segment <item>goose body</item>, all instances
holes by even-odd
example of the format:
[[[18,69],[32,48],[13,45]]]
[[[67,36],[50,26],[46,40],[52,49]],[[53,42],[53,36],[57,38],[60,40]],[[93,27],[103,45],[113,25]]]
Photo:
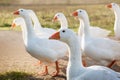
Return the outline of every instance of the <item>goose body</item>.
[[[104,38],[92,37],[89,32],[89,29],[90,25],[88,15],[86,11],[81,9],[80,9],[76,11],[72,14],[77,13],[77,16],[82,23],[83,21],[83,34],[81,42],[81,47],[84,53],[89,57],[100,63],[102,65],[110,67],[113,65],[111,63],[114,61],[120,60],[120,48],[119,50],[120,46],[120,43],[114,40],[112,40],[108,38]]]
[[[108,4],[107,7],[109,8],[114,12],[115,16],[114,29],[115,37],[118,39],[120,39],[120,9],[119,5],[115,3],[110,3],[112,4]]]
[[[25,47],[28,53],[37,59],[45,63],[48,63],[55,62],[59,59],[63,57],[64,57],[67,52],[67,48],[65,44],[59,41],[53,40],[49,40],[45,38],[42,38],[36,35],[32,26],[32,22],[28,14],[27,10],[23,9],[20,9],[15,12],[14,13],[14,14],[22,16],[24,18],[26,26],[22,26],[21,28],[22,28],[23,35],[23,39]],[[57,66],[58,68],[58,64],[57,62]],[[56,73],[56,74],[57,75],[59,72]]]
[[[96,37],[107,37],[110,33],[111,31],[106,30],[99,27],[96,27],[90,26],[90,32],[91,36]],[[77,33],[80,35],[82,34]],[[81,27],[81,26],[80,25],[80,27]]]
[[[102,66],[95,66],[85,67],[82,65],[82,61],[81,58],[82,54],[80,50],[79,40],[77,36],[72,30],[68,29],[61,29],[61,30],[53,34],[50,38],[51,39],[55,39],[60,40],[66,43],[69,47],[69,59],[67,67],[67,80],[120,80],[120,73],[116,72],[109,68]],[[55,37],[58,36],[60,37]]]
[[[111,31],[110,31],[97,27],[90,26],[89,28],[90,34],[92,37],[103,37],[103,38],[108,36],[109,35]],[[83,33],[83,28],[84,24],[80,19],[80,24],[78,32],[78,35],[81,37]]]

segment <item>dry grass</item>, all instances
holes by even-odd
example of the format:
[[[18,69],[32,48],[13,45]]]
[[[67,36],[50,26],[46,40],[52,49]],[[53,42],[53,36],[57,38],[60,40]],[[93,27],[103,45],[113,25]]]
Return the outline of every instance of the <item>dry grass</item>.
[[[113,2],[120,3],[120,0],[0,0],[0,4],[102,4],[109,3]]]
[[[91,25],[95,26],[99,26],[99,27],[107,29],[113,31],[114,20],[114,16],[113,12],[109,9],[104,6],[106,5],[86,5],[74,6],[70,5],[72,6],[66,5],[68,6],[62,5],[63,6],[58,5],[57,7],[57,5],[49,6],[23,6],[25,5],[19,6],[15,6],[16,5],[12,6],[0,6],[1,11],[0,14],[0,29],[4,30],[2,29],[8,30],[8,29],[10,26],[12,22],[12,21],[16,16],[13,15],[12,12],[20,8],[24,8],[31,9],[35,11],[42,25],[42,26],[57,29],[61,26],[60,25],[59,23],[54,23],[51,21],[54,15],[58,12],[63,12],[67,18],[67,19],[69,23],[69,27],[75,30],[76,32],[79,26],[79,21],[74,19],[71,15],[70,17],[70,13],[76,10],[82,8],[80,9],[84,9],[88,12],[91,23]]]

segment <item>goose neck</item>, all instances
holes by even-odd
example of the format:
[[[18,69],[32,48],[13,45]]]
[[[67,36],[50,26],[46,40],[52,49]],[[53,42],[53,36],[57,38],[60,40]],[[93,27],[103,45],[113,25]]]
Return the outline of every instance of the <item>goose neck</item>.
[[[26,29],[26,31],[24,30],[25,36],[27,39],[32,37],[36,35],[35,34],[32,26],[32,22],[29,16],[27,15],[25,16],[23,16],[23,17],[25,21],[26,27],[24,29]]]
[[[113,11],[115,15],[114,28],[115,35],[118,39],[120,35],[119,34],[120,25],[119,27],[120,23],[120,7],[118,6],[116,6],[113,10]]]
[[[82,64],[81,54],[80,47],[77,35],[76,37],[72,37],[72,39],[68,42],[69,50],[69,54],[70,52],[69,57],[69,59],[67,69],[67,74],[68,80],[73,76],[73,77],[77,75],[78,74],[73,74],[76,73],[79,71],[79,72],[83,70],[84,70],[84,68]]]
[[[120,19],[120,15],[119,17],[120,13],[120,7],[119,6],[115,8],[114,11],[115,17],[115,21]]]
[[[41,29],[42,28],[38,18],[37,18],[36,14],[32,11],[31,13],[30,11],[30,15],[33,21],[34,25],[34,29],[37,30]]]
[[[26,25],[24,20],[23,23],[19,26],[21,26],[23,36],[23,40],[27,41],[26,40],[26,36],[25,38],[26,34]]]
[[[115,15],[118,15],[120,12],[120,7],[118,6],[115,7],[111,10],[113,10]]]
[[[78,20],[80,20],[82,25],[81,28],[82,30],[83,28],[82,32],[84,32],[82,34],[86,36],[90,36],[89,27],[90,27],[90,23],[88,17],[84,17],[84,18]]]
[[[65,17],[60,19],[61,28],[63,29],[64,27],[64,29],[68,27],[68,23],[66,18]]]
[[[79,42],[77,37],[77,40],[74,39],[69,42],[71,43],[67,44],[71,47],[70,48],[69,61],[70,64],[74,64],[82,66],[81,55],[80,47]]]
[[[80,38],[83,34],[83,30],[84,24],[82,20],[78,20],[80,21],[80,23],[78,31],[78,35]]]

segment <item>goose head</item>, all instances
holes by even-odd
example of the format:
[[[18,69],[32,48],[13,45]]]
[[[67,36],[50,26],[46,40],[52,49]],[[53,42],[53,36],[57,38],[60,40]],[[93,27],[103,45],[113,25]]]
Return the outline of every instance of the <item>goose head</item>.
[[[74,38],[75,34],[72,30],[68,29],[60,29],[59,31],[55,33],[51,36],[50,35],[49,39],[54,39],[62,41],[67,43],[72,39]]]
[[[17,18],[15,18],[12,23],[11,28],[13,28],[17,26],[20,26],[24,23],[24,19],[21,17]]]
[[[59,21],[63,19],[64,19],[65,15],[64,17],[64,14],[59,12],[60,13],[55,14],[55,15],[52,20],[54,22],[58,21],[59,19]]]
[[[86,11],[82,9],[79,9],[75,11],[72,13],[72,16],[82,19],[84,19],[87,14],[87,12]]]
[[[115,3],[111,3],[105,6],[108,6],[106,7],[111,9],[114,10],[119,9],[119,6]]]
[[[15,15],[19,15],[23,17],[29,16],[28,11],[25,9],[19,9],[13,13]]]

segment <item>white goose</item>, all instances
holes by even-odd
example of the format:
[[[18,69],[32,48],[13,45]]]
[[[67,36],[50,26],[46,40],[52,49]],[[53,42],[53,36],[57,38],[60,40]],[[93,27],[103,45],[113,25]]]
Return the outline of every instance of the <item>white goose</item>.
[[[120,39],[120,9],[119,5],[115,3],[110,3],[112,4],[108,4],[107,7],[111,9],[111,11],[112,9],[115,15],[114,30],[115,36],[117,39]]]
[[[111,31],[110,31],[103,29],[102,29],[98,27],[92,27],[91,25],[90,30],[90,34],[94,37],[107,37]],[[59,22],[60,20],[61,28],[61,29],[64,28],[68,28],[68,23],[66,18],[64,14],[62,13],[56,13],[53,19],[54,22],[58,20]],[[79,25],[78,35],[81,36],[83,31],[82,30],[83,26],[82,28],[83,25],[81,21],[80,22],[80,27]]]
[[[33,21],[34,25],[34,29],[37,34],[37,35],[47,37],[45,38],[50,38],[48,37],[56,31],[56,30],[49,28],[43,28],[40,23],[39,20],[36,15],[34,11],[32,10],[26,10],[28,11],[30,16]]]
[[[113,71],[113,70],[103,66],[97,66],[83,67],[81,58],[82,52],[81,54],[79,42],[77,35],[71,30],[69,29],[61,29],[61,30],[53,34],[50,38],[51,39],[55,39],[60,40],[68,44],[69,48],[69,59],[67,67],[67,80],[120,80],[120,73]]]
[[[22,17],[18,17],[14,19],[12,23],[12,26],[11,27],[13,28],[17,26],[24,26],[25,27],[26,26],[25,23],[24,19]]]
[[[45,63],[49,63],[54,62],[56,63],[56,72],[53,73],[53,77],[54,75],[58,75],[59,71],[58,61],[57,60],[63,57],[64,57],[67,52],[67,48],[65,44],[59,41],[54,40],[50,40],[38,37],[35,33],[32,25],[32,22],[29,16],[27,11],[24,9],[20,9],[15,12],[14,13],[15,15],[19,15],[23,17],[25,21],[26,26],[22,26],[21,29],[22,27],[23,38],[25,47],[28,53],[37,59]],[[48,74],[48,70],[46,65],[45,68],[45,72],[43,73],[44,75]]]
[[[64,29],[68,28],[68,22],[64,14],[59,12],[60,13],[56,13],[55,16],[54,16],[52,21],[55,22],[56,21],[60,21],[61,26],[60,30],[61,29],[65,28]]]
[[[13,20],[11,28],[13,28],[17,26],[20,26],[24,28],[25,26],[26,28],[26,25],[24,19],[22,17],[18,17]],[[46,38],[46,35],[44,34],[40,34],[42,35],[38,34],[37,35],[41,38]],[[41,63],[41,61],[37,62],[38,63],[34,65],[40,65]],[[23,36],[24,38],[24,35]],[[47,37],[48,39],[48,36]]]
[[[111,67],[115,61],[120,60],[120,43],[116,41],[112,40],[108,38],[101,38],[93,37],[89,34],[89,30],[90,26],[88,15],[86,11],[81,9],[78,10],[77,9],[74,13],[73,11],[73,16],[78,17],[81,22],[83,23],[83,33],[81,43],[82,47],[81,45],[82,49],[87,56],[93,59],[98,62],[102,65],[106,65],[104,66],[108,65],[106,66]]]

